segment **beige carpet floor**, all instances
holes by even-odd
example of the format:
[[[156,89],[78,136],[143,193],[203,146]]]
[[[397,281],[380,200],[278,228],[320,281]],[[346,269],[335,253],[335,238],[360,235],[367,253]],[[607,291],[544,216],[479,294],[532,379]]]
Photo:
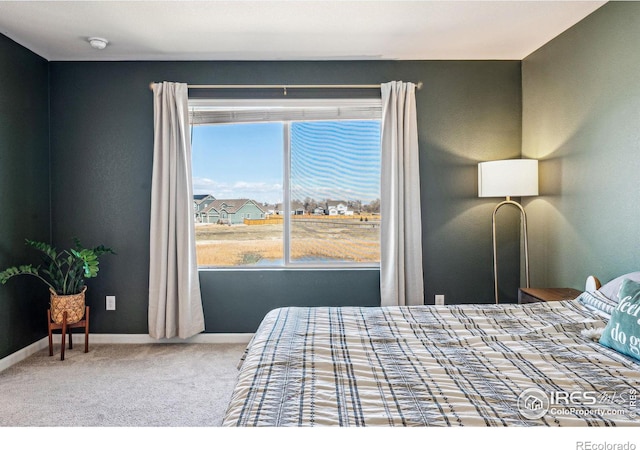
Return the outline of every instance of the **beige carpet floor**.
[[[59,346],[55,347],[54,357],[48,357],[48,348],[0,372],[1,403],[0,408],[0,426],[9,427],[212,427],[220,425],[231,395],[237,374],[236,366],[245,348],[245,344],[104,344],[90,345],[89,353],[83,353],[84,345],[79,339],[72,350],[66,350],[65,361],[60,361]]]

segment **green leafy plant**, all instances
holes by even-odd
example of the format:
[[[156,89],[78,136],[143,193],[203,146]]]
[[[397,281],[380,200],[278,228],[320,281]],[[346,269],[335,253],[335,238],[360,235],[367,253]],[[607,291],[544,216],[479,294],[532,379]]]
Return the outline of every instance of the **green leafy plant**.
[[[0,283],[4,284],[10,279],[19,275],[29,275],[39,278],[52,290],[58,295],[70,295],[80,293],[85,285],[85,279],[96,277],[99,270],[99,257],[107,253],[116,254],[113,250],[102,245],[92,248],[84,248],[77,238],[73,238],[74,247],[67,250],[60,251],[46,243],[25,239],[27,245],[43,253],[43,264],[39,266],[23,265],[10,267],[0,273]]]

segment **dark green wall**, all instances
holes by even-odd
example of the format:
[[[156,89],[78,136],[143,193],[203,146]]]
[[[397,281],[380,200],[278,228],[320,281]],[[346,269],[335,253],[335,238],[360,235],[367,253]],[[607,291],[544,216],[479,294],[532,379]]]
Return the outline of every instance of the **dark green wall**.
[[[25,238],[50,241],[50,233],[48,76],[48,62],[2,35],[0,35],[0,196],[2,200],[0,218],[0,269],[19,264],[38,263],[40,257],[24,246]],[[5,286],[0,286],[0,359],[7,355],[31,344],[46,334],[46,308],[48,297],[46,286],[35,279],[11,279]]]
[[[481,303],[494,301],[492,257],[491,220],[494,206],[505,198],[477,198],[477,162],[520,157],[521,144],[521,115],[520,62],[431,62],[417,63],[414,76],[425,81],[425,87],[417,96],[420,160],[425,286],[426,303],[434,303],[434,294],[445,294],[446,303]],[[515,302],[519,283],[519,215],[515,209],[502,208],[498,216],[498,245],[500,302]]]
[[[149,250],[149,219],[153,137],[151,82],[167,80],[199,84],[368,84],[393,80],[422,81],[425,87],[417,93],[423,204],[423,240],[426,302],[432,303],[434,294],[445,294],[447,302],[492,302],[493,294],[491,259],[491,213],[496,199],[477,199],[477,161],[519,156],[521,143],[521,115],[520,62],[423,62],[51,62],[51,121],[53,242],[67,242],[74,234],[89,246],[102,243],[113,247],[119,254],[102,259],[100,276],[89,283],[88,301],[92,306],[92,331],[101,333],[146,333]],[[201,272],[207,332],[251,332],[267,310],[282,305],[379,305],[379,276],[376,270],[287,272],[277,270],[256,272],[223,271]],[[511,248],[504,261],[505,300],[515,299],[518,280],[518,250]],[[104,295],[117,295],[117,311],[104,310]]]
[[[522,61],[322,62],[117,62],[87,63],[46,61],[0,35],[0,197],[4,202],[0,227],[0,266],[17,263],[34,256],[23,247],[24,237],[49,238],[49,196],[51,192],[52,235],[56,244],[67,244],[73,235],[90,245],[101,243],[115,247],[119,254],[103,258],[101,276],[91,281],[88,302],[94,307],[92,331],[106,333],[147,333],[148,236],[153,132],[150,81],[172,80],[196,84],[376,83],[392,80],[422,81],[424,86],[417,96],[418,104],[426,303],[432,303],[434,294],[445,294],[448,303],[493,301],[491,258],[491,213],[496,200],[476,198],[477,161],[522,156],[540,158],[541,197],[524,201],[529,217],[532,285],[582,287],[586,275],[593,273],[605,281],[625,272],[639,269],[640,196],[634,182],[640,167],[640,82],[637,75],[640,68],[640,3],[612,1]],[[282,305],[375,304],[379,302],[377,271],[222,271],[201,273],[207,332],[251,332],[267,310]],[[47,293],[39,284],[17,279],[0,289],[0,359],[46,335],[43,316]],[[518,252],[513,213],[504,220],[501,277],[504,300],[513,300],[518,282]],[[117,295],[118,310],[104,311],[104,295]],[[249,297],[249,286],[264,293],[261,298]],[[51,124],[51,162],[49,167],[49,120]],[[49,89],[51,113],[47,112]]]
[[[305,306],[379,306],[380,302],[378,271],[368,270],[335,270],[325,271],[309,270],[235,271],[201,273],[201,289],[203,293],[204,311],[207,331],[234,333],[239,332],[254,332],[265,314],[270,310],[284,305]]]
[[[89,281],[88,304],[92,306],[92,331],[100,333],[147,333],[148,241],[153,132],[150,81],[174,80],[197,84],[220,83],[275,84],[316,83],[320,84],[377,83],[392,80],[423,81],[424,87],[417,95],[419,119],[423,206],[423,242],[426,302],[431,304],[434,294],[445,294],[448,303],[492,302],[490,216],[495,201],[476,199],[476,163],[481,160],[517,156],[520,143],[520,62],[505,62],[151,62],[49,63],[4,37],[0,37],[0,172],[0,189],[4,203],[0,255],[2,267],[38,257],[23,247],[24,238],[51,240],[58,246],[67,246],[75,236],[87,245],[103,244],[114,247],[119,255],[103,257],[100,277]],[[230,270],[201,272],[207,332],[252,332],[268,309],[286,305],[379,305],[379,276],[377,270],[301,271],[269,270],[248,272]],[[46,289],[34,280],[17,279],[0,290],[0,358],[32,343],[46,335],[44,312],[47,302]],[[506,300],[515,298],[518,267],[516,249],[510,248],[506,255],[504,283]],[[104,295],[117,295],[117,311],[104,310]]]
[[[640,270],[640,189],[637,182],[640,171],[640,42],[640,2],[610,2],[584,20],[525,59],[523,65],[523,155],[540,159],[541,197],[527,203],[531,240],[533,244],[531,264],[532,282],[539,286],[566,286],[581,289],[587,276],[593,273],[604,282],[624,273]]]

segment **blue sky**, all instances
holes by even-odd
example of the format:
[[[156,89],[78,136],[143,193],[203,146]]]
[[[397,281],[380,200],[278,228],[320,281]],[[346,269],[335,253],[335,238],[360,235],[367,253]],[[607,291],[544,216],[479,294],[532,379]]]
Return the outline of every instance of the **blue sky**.
[[[307,122],[293,123],[291,132],[292,146],[292,163],[291,172],[292,198],[310,197],[319,200],[360,200],[366,203],[379,197],[380,158],[379,153],[379,121],[335,121],[331,122]],[[272,204],[281,202],[283,197],[283,123],[244,123],[202,126],[194,126],[192,144],[193,183],[195,194],[210,194],[219,199],[247,198]]]
[[[283,158],[283,131],[281,123],[254,123],[250,124],[228,124],[194,127],[192,146],[192,165],[194,194],[211,194],[220,199],[235,198],[248,198],[261,202],[274,203],[282,201]]]

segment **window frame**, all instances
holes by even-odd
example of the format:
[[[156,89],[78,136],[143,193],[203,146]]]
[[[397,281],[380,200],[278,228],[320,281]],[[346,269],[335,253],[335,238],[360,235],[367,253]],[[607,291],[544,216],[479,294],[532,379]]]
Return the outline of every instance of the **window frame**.
[[[283,221],[282,242],[283,254],[281,263],[266,265],[215,266],[211,265],[198,265],[198,271],[223,271],[256,270],[266,271],[299,270],[363,270],[380,269],[380,261],[372,262],[358,262],[342,261],[317,263],[313,262],[291,261],[291,238],[292,225],[291,211],[291,123],[296,122],[320,121],[324,122],[335,121],[377,121],[382,124],[381,108],[382,104],[380,98],[353,99],[298,99],[292,100],[276,99],[189,99],[190,118],[200,110],[211,108],[230,109],[239,108],[243,110],[266,108],[282,108],[282,104],[288,104],[295,108],[314,107],[338,108],[343,105],[347,107],[354,105],[361,107],[369,105],[374,111],[377,107],[379,114],[375,117],[351,117],[347,118],[333,117],[326,117],[314,119],[306,118],[272,120],[268,119],[257,120],[224,121],[209,123],[201,123],[193,124],[190,119],[191,132],[193,136],[193,127],[220,124],[231,124],[276,122],[283,125],[283,193]]]

